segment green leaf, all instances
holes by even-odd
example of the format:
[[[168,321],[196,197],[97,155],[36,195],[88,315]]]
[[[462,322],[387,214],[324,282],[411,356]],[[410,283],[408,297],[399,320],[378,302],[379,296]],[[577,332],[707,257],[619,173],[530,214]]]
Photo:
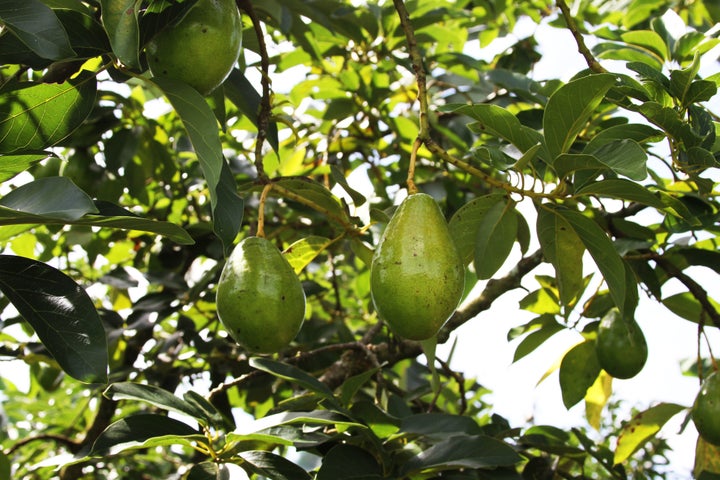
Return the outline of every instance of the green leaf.
[[[704,315],[707,322],[707,315],[704,313],[702,304],[689,292],[682,292],[662,299],[663,305],[675,314],[684,319],[695,323],[699,323]],[[716,311],[720,311],[720,304],[716,301],[708,297],[709,303],[714,307]]]
[[[95,77],[88,72],[84,72],[62,84],[52,84],[22,83],[12,90],[4,91],[0,98],[0,153],[14,153],[40,150],[53,146],[70,135],[86,120],[95,104],[96,86]]]
[[[533,129],[521,124],[517,117],[507,110],[497,105],[489,104],[466,105],[451,104],[439,108],[443,111],[466,115],[478,121],[477,125],[470,125],[472,130],[478,133],[483,133],[502,138],[518,148],[523,153],[535,148],[539,144],[544,145],[542,135]],[[542,151],[539,156],[543,157]]]
[[[342,405],[348,407],[351,403],[356,393],[380,370],[376,367],[350,377],[344,381],[340,389],[340,397]]]
[[[499,202],[492,206],[481,218],[476,237],[474,253],[474,261],[475,271],[479,279],[487,279],[493,276],[506,260],[517,238],[518,224],[517,214],[514,209],[515,202],[511,200],[507,202]]]
[[[209,189],[213,219],[213,229],[223,243],[226,251],[230,249],[240,227],[242,219],[243,203],[237,192],[237,188],[234,178],[223,156],[218,124],[213,112],[202,96],[193,88],[181,82],[167,78],[155,77],[151,80],[160,87],[184,124],[196,153]]]
[[[426,470],[444,470],[461,468],[480,469],[514,465],[521,461],[521,457],[509,445],[488,436],[453,435],[434,445],[408,460],[401,468],[401,474],[405,475]]]
[[[594,341],[586,340],[570,349],[563,357],[560,365],[559,374],[559,378],[563,402],[566,408],[570,408],[585,398],[588,389],[594,384],[596,379],[602,370],[596,355]]]
[[[305,204],[310,203],[316,208],[320,208],[322,213],[326,214],[333,220],[342,224],[349,222],[347,214],[338,198],[322,184],[314,180],[304,177],[300,178],[284,178],[273,183],[273,187],[270,191],[270,195],[283,197],[287,200],[291,200]]]
[[[39,152],[35,153],[28,153],[13,155],[0,155],[0,182],[4,182],[12,178],[18,174],[24,171],[32,165],[44,159],[48,158],[51,154],[44,152]]]
[[[324,384],[311,375],[300,369],[291,365],[266,358],[260,357],[253,357],[248,361],[251,367],[264,371],[278,377],[292,382],[298,385],[323,396],[329,399],[333,399],[333,392]]]
[[[322,463],[317,473],[316,480],[379,480],[383,478],[382,469],[373,455],[361,448],[353,445],[339,444],[330,449],[322,459]]]
[[[77,56],[69,42],[68,34],[52,9],[39,0],[4,0],[0,5],[0,21],[29,48],[40,57],[52,60],[63,60]]]
[[[476,421],[471,417],[441,413],[421,413],[407,416],[402,419],[400,426],[399,434],[415,436],[420,435],[429,439],[435,439],[439,440],[456,435],[479,435],[481,430]]]
[[[281,456],[270,452],[257,450],[253,451],[242,452],[239,456],[243,459],[242,467],[250,473],[255,474],[270,480],[311,480],[312,477],[301,467]]]
[[[184,423],[164,415],[150,414],[135,414],[116,421],[103,431],[94,443],[88,456],[107,456],[124,450],[138,448],[149,448],[155,446],[167,446],[177,444],[189,445],[196,440],[206,440],[205,436],[201,434],[195,429]]]
[[[193,465],[184,478],[184,480],[229,480],[231,475],[228,469],[227,465],[211,461],[204,462]]]
[[[665,61],[669,59],[669,52],[666,44],[662,37],[657,32],[650,30],[637,30],[621,33],[621,39],[627,43],[639,46],[651,52],[658,57],[658,63],[662,64]]]
[[[475,244],[480,224],[485,213],[494,205],[506,198],[505,194],[490,194],[484,196],[478,197],[468,202],[461,207],[454,213],[449,222],[449,227],[450,233],[461,256],[467,265],[474,259]]]
[[[623,427],[618,439],[613,461],[617,464],[624,462],[644,444],[655,436],[667,421],[686,408],[680,405],[671,403],[661,403],[637,414],[628,422]]]
[[[583,257],[585,250],[584,244],[568,221],[554,211],[542,208],[538,210],[537,225],[538,238],[544,257],[554,266],[561,303],[566,306],[571,306],[584,287],[583,274]]]
[[[554,315],[545,314],[533,319],[529,324],[531,328],[530,332],[519,342],[514,352],[513,363],[518,361],[535,350],[556,333],[565,329],[565,327],[556,321]]]
[[[275,427],[286,425],[294,425],[298,424],[307,425],[322,425],[349,426],[365,428],[365,426],[352,420],[347,417],[336,412],[325,410],[314,410],[306,412],[285,412],[267,416],[255,421],[246,427],[248,432],[256,432],[269,431]]]
[[[92,383],[107,383],[108,353],[105,331],[93,302],[84,290],[73,280],[62,272],[43,263],[22,257],[6,255],[0,255],[0,289],[23,317],[32,327],[43,344],[65,372],[72,377],[83,382]]]
[[[157,386],[130,382],[120,382],[109,385],[103,394],[108,398],[114,400],[127,400],[142,401],[166,410],[183,414],[195,419],[201,424],[205,426],[212,425],[215,414],[208,415],[206,408],[199,406],[196,401],[189,402],[178,397],[172,393]]]
[[[195,408],[195,411],[202,412],[209,425],[219,428],[230,430],[234,429],[235,425],[233,420],[226,417],[211,403],[206,398],[194,391],[190,390],[183,394],[183,400]]]
[[[283,253],[285,257],[293,268],[296,274],[298,274],[323,251],[333,243],[333,240],[319,236],[310,236],[299,240],[289,246]]]
[[[74,221],[89,213],[97,213],[98,211],[92,199],[69,179],[65,177],[43,177],[21,186],[12,191],[0,199],[0,205],[19,213],[25,213],[65,221]]]
[[[139,53],[140,47],[140,41],[138,17],[141,4],[141,0],[101,0],[101,18],[109,39],[113,52],[124,65],[135,69],[140,67]]]
[[[629,281],[633,279],[627,276],[626,265],[614,247],[604,230],[594,221],[578,212],[564,208],[555,208],[556,212],[567,220],[592,257],[603,276],[616,305],[626,317],[632,317],[636,306],[638,297],[637,286],[634,282]]]
[[[607,179],[585,185],[575,192],[575,196],[588,195],[593,195],[640,203],[646,205],[663,210],[665,206],[661,199],[646,188],[639,184],[625,179]]]
[[[568,83],[556,90],[550,97],[546,106],[543,121],[543,127],[547,149],[553,159],[559,155],[568,152],[577,135],[585,128],[586,123],[615,81],[615,77],[610,74],[595,74],[579,78]]]
[[[634,180],[644,180],[647,176],[647,155],[645,151],[636,141],[629,139],[623,139],[606,143],[600,146],[595,150],[585,152],[590,153],[608,168],[619,175],[622,175]]]

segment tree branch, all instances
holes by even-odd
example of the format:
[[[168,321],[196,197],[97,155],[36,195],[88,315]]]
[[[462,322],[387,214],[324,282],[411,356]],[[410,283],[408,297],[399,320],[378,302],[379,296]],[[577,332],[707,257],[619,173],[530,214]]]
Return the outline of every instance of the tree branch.
[[[238,7],[246,12],[251,20],[258,42],[258,48],[260,56],[262,94],[258,116],[258,133],[255,148],[255,165],[258,176],[261,180],[266,181],[267,177],[264,169],[262,151],[267,135],[271,113],[270,91],[271,89],[270,84],[269,67],[270,63],[263,31],[260,21],[256,13],[250,0],[237,0]]]
[[[565,0],[557,0],[557,4],[562,14],[568,29],[573,36],[577,44],[579,53],[583,56],[587,64],[592,71],[598,73],[607,73],[607,70],[603,67],[599,63],[585,43],[582,34],[580,33],[576,23]]]

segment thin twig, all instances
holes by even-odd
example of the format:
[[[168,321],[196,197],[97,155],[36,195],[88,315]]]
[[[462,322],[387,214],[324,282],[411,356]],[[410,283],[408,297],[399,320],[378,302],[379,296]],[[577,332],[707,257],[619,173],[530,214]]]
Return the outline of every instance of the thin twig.
[[[264,170],[262,151],[267,136],[272,107],[270,102],[271,92],[269,69],[270,63],[264,34],[261,23],[256,13],[250,0],[237,0],[238,7],[246,12],[252,23],[258,42],[258,48],[260,56],[261,82],[262,93],[258,115],[258,133],[255,148],[255,165],[258,176],[261,180],[267,180],[267,176]]]
[[[568,29],[575,39],[579,52],[584,58],[589,67],[593,72],[600,73],[607,73],[607,70],[599,63],[585,43],[584,39],[578,28],[576,23],[565,0],[557,0],[556,2],[562,14]]]

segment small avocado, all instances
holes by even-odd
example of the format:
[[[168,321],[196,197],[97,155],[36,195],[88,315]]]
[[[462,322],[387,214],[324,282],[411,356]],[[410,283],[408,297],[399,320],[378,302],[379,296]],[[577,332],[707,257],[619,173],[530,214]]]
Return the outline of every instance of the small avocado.
[[[390,327],[395,334],[406,339],[419,341],[428,339],[435,335],[454,311],[462,297],[464,289],[464,265],[451,236],[445,219],[433,197],[423,193],[416,193],[410,195],[400,204],[387,226],[374,253],[371,266],[371,295],[378,314]]]
[[[601,367],[611,376],[621,379],[627,379],[635,376],[641,371],[647,361],[648,349],[642,330],[633,318],[623,318],[618,308],[612,308],[602,319],[597,331],[596,352]]]
[[[181,81],[191,86],[203,95],[208,95],[228,77],[238,58],[242,44],[242,19],[235,0],[198,0],[177,24],[168,26],[151,39],[146,48],[147,59],[150,70],[154,76],[170,78]]]
[[[244,239],[234,248],[222,271],[218,285],[216,303],[219,319],[234,340],[249,351],[257,353],[275,353],[285,348],[295,337],[301,328],[305,314],[305,295],[300,281],[291,266],[274,244],[265,238],[253,236]]]
[[[697,395],[691,410],[692,414],[692,419],[701,438],[713,445],[720,446],[720,375],[715,371],[708,376],[703,383],[700,390]]]

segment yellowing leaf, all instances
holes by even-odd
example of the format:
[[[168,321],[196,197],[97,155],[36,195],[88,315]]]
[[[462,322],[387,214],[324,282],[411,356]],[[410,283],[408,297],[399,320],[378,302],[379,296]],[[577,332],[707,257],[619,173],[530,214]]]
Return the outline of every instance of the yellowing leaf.
[[[701,473],[705,472],[715,474],[720,474],[720,446],[715,446],[703,440],[702,437],[698,437],[696,448],[696,453],[693,474],[693,478],[699,478]]]
[[[591,426],[597,430],[600,430],[600,423],[602,416],[602,410],[607,403],[612,392],[612,376],[608,375],[605,371],[602,371],[593,384],[588,390],[585,397],[586,413],[586,418]]]
[[[628,422],[624,426],[618,440],[614,456],[614,463],[617,464],[624,462],[645,443],[656,435],[668,420],[687,407],[671,403],[661,403],[637,414]]]

